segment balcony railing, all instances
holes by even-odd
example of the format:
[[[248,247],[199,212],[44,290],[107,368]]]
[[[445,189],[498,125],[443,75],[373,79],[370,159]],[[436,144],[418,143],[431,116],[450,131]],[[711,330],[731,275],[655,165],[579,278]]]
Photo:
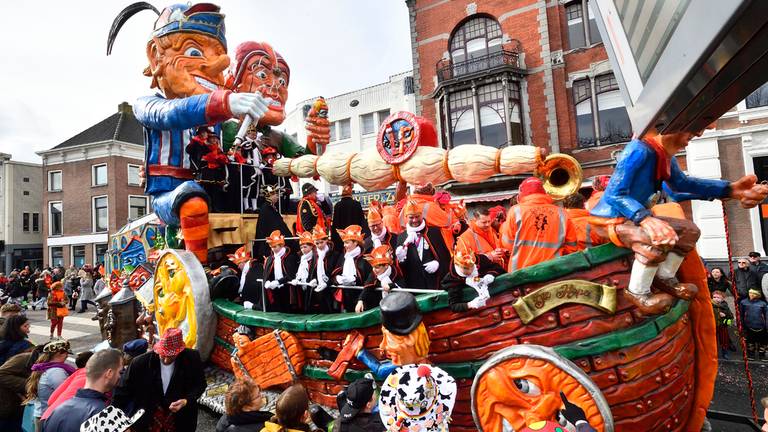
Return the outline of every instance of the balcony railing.
[[[447,81],[452,79],[483,72],[502,67],[508,67],[520,69],[519,56],[519,52],[510,50],[501,50],[479,57],[474,58],[460,62],[454,62],[449,59],[442,59],[436,66],[437,77],[439,82]]]

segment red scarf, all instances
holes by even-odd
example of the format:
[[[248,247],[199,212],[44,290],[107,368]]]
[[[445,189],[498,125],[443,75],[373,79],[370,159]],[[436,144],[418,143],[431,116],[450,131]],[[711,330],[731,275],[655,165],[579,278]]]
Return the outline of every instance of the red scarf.
[[[298,207],[299,211],[300,211],[302,205],[302,201],[309,202],[314,209],[317,216],[316,226],[320,226],[324,232],[327,228],[326,225],[325,216],[320,207],[315,200],[307,198],[300,200]],[[300,214],[297,214],[296,224],[297,232],[299,234],[305,231],[311,231],[306,229],[301,222],[301,218]]]
[[[644,142],[655,152],[657,157],[655,174],[656,173],[656,181],[665,181],[669,179],[671,175],[671,159],[666,152],[660,140],[660,136],[655,136],[653,137],[647,137],[642,140]]]

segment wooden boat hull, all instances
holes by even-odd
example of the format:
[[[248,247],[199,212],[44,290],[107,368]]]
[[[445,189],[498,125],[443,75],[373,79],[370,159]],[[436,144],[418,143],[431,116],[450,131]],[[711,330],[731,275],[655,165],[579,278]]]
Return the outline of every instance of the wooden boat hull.
[[[540,316],[524,325],[512,304],[521,297],[557,280],[576,279],[592,281],[621,288],[627,285],[632,259],[628,251],[607,245],[564,257],[497,278],[490,291],[492,296],[484,308],[464,313],[453,313],[447,306],[447,294],[443,292],[419,296],[418,300],[431,341],[429,360],[456,378],[459,391],[451,425],[451,431],[477,431],[472,415],[470,391],[474,376],[485,360],[500,350],[516,344],[535,344],[553,347],[556,353],[578,365],[601,390],[610,406],[616,431],[685,431],[695,402],[697,367],[701,368],[697,353],[696,324],[689,309],[689,302],[680,301],[665,315],[644,318],[622,295],[618,295],[615,314],[611,315],[591,307],[578,304],[561,306]],[[350,381],[362,376],[367,368],[356,360],[351,363],[342,381],[334,381],[326,372],[332,361],[321,357],[321,348],[339,351],[349,331],[355,329],[367,336],[365,347],[382,359],[378,346],[381,341],[380,320],[377,309],[359,314],[299,315],[246,311],[239,305],[223,300],[215,300],[214,308],[219,316],[212,361],[222,368],[231,369],[230,357],[233,347],[231,335],[239,324],[251,325],[258,337],[279,328],[294,334],[304,347],[307,363],[300,378],[315,403],[335,407],[337,393]]]

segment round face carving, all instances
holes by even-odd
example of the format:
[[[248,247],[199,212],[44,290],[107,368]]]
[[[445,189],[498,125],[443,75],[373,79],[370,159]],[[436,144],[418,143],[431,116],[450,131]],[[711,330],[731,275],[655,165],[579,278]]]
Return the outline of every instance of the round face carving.
[[[240,76],[236,91],[250,93],[259,92],[265,97],[273,100],[267,112],[259,121],[260,126],[266,125],[275,126],[282,124],[285,119],[285,112],[284,107],[288,97],[289,70],[286,62],[267,44],[261,44],[261,48],[257,49],[250,53],[246,63],[239,72]]]
[[[192,33],[174,33],[158,38],[154,38],[147,44],[147,54],[150,64],[144,74],[153,78],[152,88],[156,87],[163,91],[165,97],[171,99],[209,93],[222,87],[224,83],[223,73],[230,64],[230,60],[220,42],[214,38],[200,34]]]
[[[499,360],[490,359],[475,378],[472,389],[472,411],[479,430],[485,432],[501,432],[505,430],[522,430],[528,425],[543,421],[562,421],[566,430],[575,430],[572,425],[558,416],[564,405],[559,392],[564,394],[570,402],[583,409],[590,425],[598,431],[606,430],[606,415],[610,417],[608,406],[598,389],[580,369],[566,360],[559,358],[558,364],[550,359],[521,355],[494,356]],[[590,386],[593,393],[598,395],[598,401],[590,392]],[[550,350],[552,357],[560,357]],[[601,407],[609,412],[603,414]],[[533,345],[526,345],[531,347],[539,348]]]

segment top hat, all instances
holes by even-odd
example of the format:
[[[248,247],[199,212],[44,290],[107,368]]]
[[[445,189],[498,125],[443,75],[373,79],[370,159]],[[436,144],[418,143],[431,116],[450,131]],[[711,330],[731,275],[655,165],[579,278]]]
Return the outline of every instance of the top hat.
[[[302,187],[302,195],[307,195],[313,192],[317,192],[319,190],[311,183],[305,183]]]
[[[456,243],[454,254],[454,263],[460,266],[472,266],[476,264],[476,259],[474,251],[469,247],[467,243],[463,238],[459,238]]]
[[[395,291],[384,297],[380,304],[380,311],[383,327],[393,334],[404,336],[409,334],[418,327],[422,320],[422,316],[415,298],[411,293],[400,291]]]
[[[282,191],[282,187],[275,185],[266,185],[262,188],[261,193],[262,193],[264,197],[268,197],[274,194],[278,194]]]
[[[363,257],[373,266],[382,265],[390,265],[393,263],[392,252],[391,248],[388,244],[384,244],[375,248],[368,254]]]
[[[415,201],[409,199],[406,204],[404,208],[404,212],[405,216],[417,215],[421,215],[423,210],[423,206]]]
[[[349,225],[348,227],[342,230],[337,230],[338,233],[342,240],[343,241],[355,241],[359,243],[363,243],[364,239],[364,233],[362,232],[362,228],[358,225]]]
[[[278,245],[284,245],[285,241],[284,237],[280,231],[281,230],[274,230],[266,239],[266,241],[270,247]]]
[[[178,328],[168,328],[153,348],[155,353],[162,356],[175,356],[181,353],[186,347],[183,338],[182,330]]]

